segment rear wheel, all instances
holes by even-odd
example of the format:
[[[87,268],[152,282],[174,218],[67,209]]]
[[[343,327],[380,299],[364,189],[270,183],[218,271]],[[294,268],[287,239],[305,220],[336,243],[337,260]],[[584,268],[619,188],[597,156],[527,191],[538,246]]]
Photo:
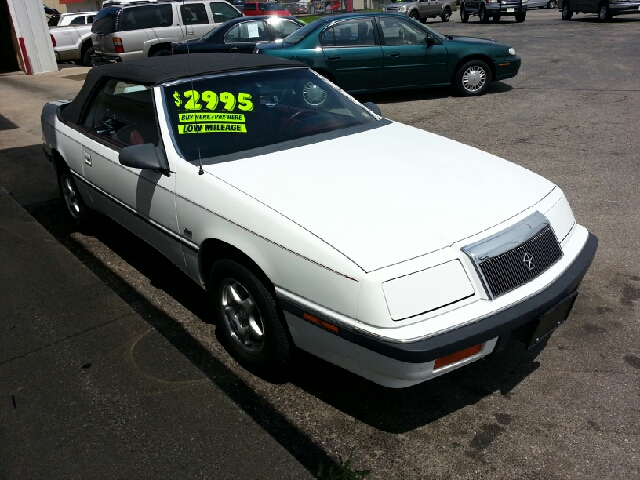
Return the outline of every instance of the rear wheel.
[[[573,15],[573,11],[569,9],[568,1],[566,0],[563,2],[562,11],[562,20],[569,20],[571,19]]]
[[[442,23],[443,22],[448,22],[451,16],[451,11],[449,7],[445,7],[445,8],[441,16]]]
[[[214,263],[209,276],[209,293],[213,304],[215,320],[224,341],[233,357],[247,369],[271,376],[281,374],[290,355],[291,345],[284,326],[284,319],[277,305],[273,295],[264,283],[250,270],[234,260],[224,259]]]
[[[154,52],[151,56],[168,56],[172,55],[172,54],[171,50],[166,49],[162,49]]]
[[[93,55],[95,50],[93,46],[92,46],[85,49],[84,50],[82,56],[82,62],[83,66],[90,67],[92,66],[91,55]]]
[[[557,1],[555,0],[549,0],[547,3],[547,8],[549,9],[553,9],[557,8]]]
[[[525,21],[526,17],[526,12],[520,12],[515,14],[515,19],[517,23],[521,23]]]
[[[612,16],[611,13],[608,3],[609,2],[603,2],[599,5],[598,10],[598,20],[601,22],[605,22],[610,20]]]
[[[491,71],[488,65],[484,62],[480,60],[471,60],[460,67],[456,72],[454,79],[455,86],[459,93],[464,96],[477,96],[485,93],[491,80]]]
[[[484,6],[481,6],[479,12],[479,19],[481,23],[485,24],[489,22],[489,17]]]
[[[462,6],[461,4],[460,12],[461,22],[463,23],[467,23],[468,21],[470,16],[466,11],[464,4]]]

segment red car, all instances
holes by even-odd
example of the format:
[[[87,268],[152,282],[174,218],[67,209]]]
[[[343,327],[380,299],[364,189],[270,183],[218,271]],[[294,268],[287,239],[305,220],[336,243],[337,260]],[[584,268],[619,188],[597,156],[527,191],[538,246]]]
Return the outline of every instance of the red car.
[[[245,2],[244,6],[242,10],[245,16],[269,15],[284,16],[289,16],[291,13],[279,4],[275,2]]]

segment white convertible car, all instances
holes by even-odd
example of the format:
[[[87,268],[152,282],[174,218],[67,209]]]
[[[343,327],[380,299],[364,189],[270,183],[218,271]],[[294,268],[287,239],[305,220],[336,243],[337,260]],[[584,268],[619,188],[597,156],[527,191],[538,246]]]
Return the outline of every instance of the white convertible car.
[[[107,214],[160,251],[210,294],[228,351],[246,368],[263,373],[282,372],[294,345],[384,386],[406,387],[441,375],[521,340],[528,348],[541,342],[568,316],[577,295],[577,288],[595,255],[597,239],[577,223],[562,191],[547,180],[519,166],[463,144],[380,117],[374,104],[362,105],[302,64],[268,56],[199,54],[190,56],[158,57],[91,69],[79,95],[71,102],[52,102],[44,106],[42,117],[45,151],[53,164],[68,211],[79,226],[92,210]]]

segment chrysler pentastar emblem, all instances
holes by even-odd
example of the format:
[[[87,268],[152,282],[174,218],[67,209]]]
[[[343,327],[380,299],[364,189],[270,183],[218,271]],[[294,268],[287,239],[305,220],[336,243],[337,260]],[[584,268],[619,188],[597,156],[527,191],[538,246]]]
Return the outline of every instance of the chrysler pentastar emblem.
[[[523,259],[522,260],[528,270],[531,271],[533,270],[535,266],[533,262],[534,260],[534,256],[529,253],[524,253]]]

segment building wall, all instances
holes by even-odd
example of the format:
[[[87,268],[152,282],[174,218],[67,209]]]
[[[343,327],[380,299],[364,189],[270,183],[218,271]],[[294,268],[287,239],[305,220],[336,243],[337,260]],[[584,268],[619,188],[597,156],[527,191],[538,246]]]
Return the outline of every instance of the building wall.
[[[23,70],[27,73],[38,73],[58,70],[47,23],[42,5],[39,1],[27,0],[7,0],[8,8],[15,35],[15,41],[18,47],[18,54],[21,60]]]

